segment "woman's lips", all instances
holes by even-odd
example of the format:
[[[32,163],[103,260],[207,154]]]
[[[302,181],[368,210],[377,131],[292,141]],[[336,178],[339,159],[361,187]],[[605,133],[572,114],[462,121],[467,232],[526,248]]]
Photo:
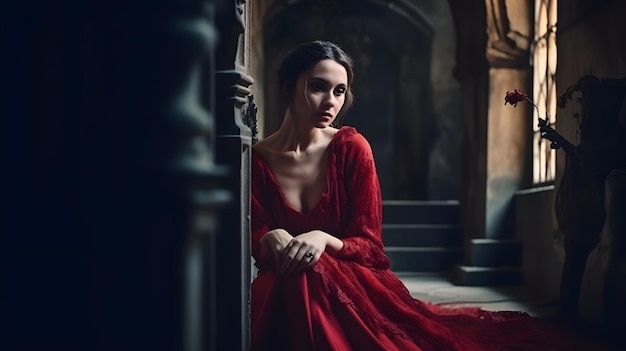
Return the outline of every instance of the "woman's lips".
[[[325,121],[329,121],[333,118],[331,116],[327,115],[323,115],[319,116]]]
[[[333,115],[329,113],[320,113],[319,116],[324,119],[332,119],[333,117]]]

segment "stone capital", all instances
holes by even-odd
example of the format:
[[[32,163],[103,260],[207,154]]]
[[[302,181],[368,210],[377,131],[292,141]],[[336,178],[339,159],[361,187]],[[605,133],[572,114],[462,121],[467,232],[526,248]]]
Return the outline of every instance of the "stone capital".
[[[487,39],[486,54],[487,60],[491,68],[527,68],[529,64],[531,29],[531,2],[525,0],[521,1],[493,0],[486,0]]]

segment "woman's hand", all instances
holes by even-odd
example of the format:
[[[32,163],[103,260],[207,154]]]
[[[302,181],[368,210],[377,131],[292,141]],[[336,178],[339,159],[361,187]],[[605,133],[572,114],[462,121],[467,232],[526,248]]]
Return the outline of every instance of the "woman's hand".
[[[280,269],[285,249],[294,237],[290,233],[283,229],[275,229],[268,232],[261,237],[260,242],[262,251],[269,251],[273,257],[275,262],[274,266],[277,272]]]
[[[297,274],[313,266],[320,258],[322,254],[331,240],[331,235],[319,230],[314,230],[295,236],[289,243],[285,249],[280,267],[280,274],[286,275]],[[340,240],[333,237],[336,240]]]

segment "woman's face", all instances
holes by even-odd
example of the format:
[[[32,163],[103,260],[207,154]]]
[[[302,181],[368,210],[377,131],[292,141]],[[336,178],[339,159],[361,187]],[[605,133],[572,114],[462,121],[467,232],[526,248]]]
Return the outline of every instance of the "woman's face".
[[[345,95],[348,88],[348,81],[346,69],[342,65],[331,59],[325,59],[314,65],[311,69],[304,73],[299,77],[293,97],[293,102],[290,108],[296,122],[308,124],[318,128],[324,128],[329,126],[333,122],[343,106],[345,101]]]

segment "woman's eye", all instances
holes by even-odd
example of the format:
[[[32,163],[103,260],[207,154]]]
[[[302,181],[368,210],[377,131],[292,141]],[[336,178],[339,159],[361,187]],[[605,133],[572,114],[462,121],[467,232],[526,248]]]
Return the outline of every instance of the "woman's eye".
[[[313,83],[311,86],[311,90],[315,92],[318,92],[323,90],[324,88],[323,84],[317,83]]]
[[[338,96],[343,95],[345,93],[346,89],[344,88],[337,88],[339,89],[335,89],[334,94]]]

